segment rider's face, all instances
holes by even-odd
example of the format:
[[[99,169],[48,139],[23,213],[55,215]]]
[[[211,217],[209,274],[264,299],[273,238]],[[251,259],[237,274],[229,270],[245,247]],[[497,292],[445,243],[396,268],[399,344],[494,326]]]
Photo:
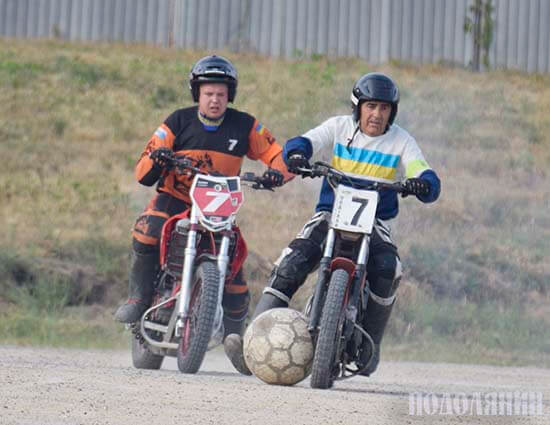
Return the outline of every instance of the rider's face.
[[[226,84],[214,83],[206,83],[199,86],[199,99],[198,103],[199,111],[204,115],[209,118],[215,119],[221,117],[226,111],[228,103],[228,88]]]
[[[377,101],[371,101],[367,100],[361,104],[360,113],[360,127],[362,131],[369,136],[374,137],[381,136],[384,132],[388,123],[391,112],[391,106],[389,103]]]

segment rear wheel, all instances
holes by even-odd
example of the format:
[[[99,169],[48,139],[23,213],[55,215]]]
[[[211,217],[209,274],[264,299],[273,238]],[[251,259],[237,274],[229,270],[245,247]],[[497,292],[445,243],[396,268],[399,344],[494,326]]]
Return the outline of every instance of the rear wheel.
[[[155,370],[159,370],[165,356],[153,354],[148,348],[148,344],[144,341],[142,342],[132,334],[132,361],[135,368],[142,369],[150,369]]]
[[[332,387],[335,376],[338,372],[336,361],[337,348],[341,337],[344,318],[344,303],[349,277],[348,273],[344,270],[338,269],[332,273],[321,317],[319,333],[317,340],[312,367],[310,382],[311,388],[317,388],[324,389]]]
[[[177,361],[179,370],[183,373],[196,373],[199,369],[208,348],[208,344],[211,337],[218,303],[219,273],[217,266],[211,262],[203,262],[196,268],[193,279],[193,287],[190,305],[190,316],[187,320],[183,329],[177,352]]]

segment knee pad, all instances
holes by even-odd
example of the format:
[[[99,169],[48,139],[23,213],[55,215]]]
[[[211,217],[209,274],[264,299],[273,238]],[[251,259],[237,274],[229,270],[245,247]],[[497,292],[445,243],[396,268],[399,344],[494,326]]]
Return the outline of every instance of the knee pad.
[[[402,273],[401,270],[401,263],[399,259],[395,254],[386,253],[374,257],[373,267],[369,270],[368,277],[371,292],[380,297],[387,298],[394,296],[400,283]]]
[[[315,214],[303,227],[298,235],[297,234],[296,240],[303,240],[301,239],[309,240],[320,246],[322,246],[325,240],[328,231],[331,214],[330,212],[322,211]]]
[[[315,267],[319,261],[321,256],[321,246],[311,240],[305,239],[295,239],[284,251],[276,262],[276,266],[273,271],[270,278],[269,286],[281,292],[288,297],[291,298],[298,289],[304,282],[308,275]]]
[[[400,282],[400,278],[392,280],[382,279],[384,278],[379,278],[373,286],[371,283],[370,290],[370,297],[376,300],[379,304],[384,305],[388,305],[392,304],[395,298],[398,287]]]
[[[390,252],[384,252],[373,257],[373,271],[376,275],[384,278],[393,280],[396,276],[396,274],[398,259],[396,255]]]

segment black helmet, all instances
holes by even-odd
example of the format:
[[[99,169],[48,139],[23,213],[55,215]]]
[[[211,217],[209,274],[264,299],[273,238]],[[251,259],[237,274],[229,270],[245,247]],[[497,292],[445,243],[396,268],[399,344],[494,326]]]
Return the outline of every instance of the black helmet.
[[[354,84],[351,95],[351,98],[354,120],[359,121],[361,103],[366,100],[375,100],[389,103],[392,109],[389,117],[388,126],[392,125],[398,110],[399,97],[399,91],[395,83],[387,76],[381,73],[368,73],[363,76]]]
[[[203,58],[196,62],[190,71],[189,80],[189,87],[194,101],[198,103],[199,95],[199,86],[203,83],[225,83],[228,87],[228,101],[233,102],[236,94],[236,90],[238,82],[237,71],[230,61],[223,57],[214,55],[203,57]]]

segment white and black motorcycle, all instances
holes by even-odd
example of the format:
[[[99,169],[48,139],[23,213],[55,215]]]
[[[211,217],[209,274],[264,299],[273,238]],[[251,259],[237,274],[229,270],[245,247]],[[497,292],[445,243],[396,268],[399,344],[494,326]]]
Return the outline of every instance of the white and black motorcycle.
[[[324,177],[334,190],[335,196],[330,224],[318,273],[318,278],[314,292],[304,311],[309,318],[309,329],[315,348],[310,381],[311,387],[324,389],[332,387],[334,381],[355,376],[368,367],[372,357],[365,363],[360,361],[360,354],[366,343],[371,345],[370,353],[374,353],[374,344],[372,338],[364,329],[362,325],[366,313],[369,290],[367,272],[367,264],[369,256],[369,244],[376,219],[375,215],[379,199],[379,191],[389,189],[401,193],[407,193],[404,184],[399,182],[390,184],[381,182],[359,183],[345,173],[323,162],[316,162],[312,167],[299,169],[301,175],[309,177]]]

